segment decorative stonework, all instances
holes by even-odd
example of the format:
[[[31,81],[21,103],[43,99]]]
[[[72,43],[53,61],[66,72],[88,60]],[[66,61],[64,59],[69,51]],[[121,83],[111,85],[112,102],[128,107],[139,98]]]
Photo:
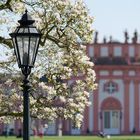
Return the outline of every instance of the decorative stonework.
[[[104,91],[109,93],[110,94],[111,94],[118,91],[118,84],[112,81],[110,81],[104,84]]]
[[[102,102],[101,106],[101,110],[121,110],[122,107],[121,106],[120,100],[119,102],[116,98],[110,97],[108,98],[107,98]]]

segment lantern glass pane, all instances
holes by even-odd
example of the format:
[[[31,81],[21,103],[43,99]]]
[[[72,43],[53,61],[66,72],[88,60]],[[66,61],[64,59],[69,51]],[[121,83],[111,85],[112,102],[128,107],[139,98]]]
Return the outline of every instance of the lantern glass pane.
[[[21,37],[17,37],[17,40],[19,52],[20,55],[21,65],[25,65],[24,66],[28,65],[29,55],[28,56],[29,50],[28,52],[29,42],[29,38],[25,36],[19,36]]]
[[[23,41],[22,37],[17,37],[17,49],[19,52],[19,57],[22,65],[23,59],[22,61],[23,55],[23,44],[22,39]]]
[[[15,54],[17,59],[18,65],[20,65],[21,64],[19,56],[19,51],[17,49],[16,41],[15,37],[11,38],[13,39],[13,42]]]
[[[18,32],[19,33],[23,33],[24,32],[24,28],[20,28]]]
[[[23,48],[23,65],[25,65],[25,66],[29,64],[29,58],[30,60],[29,55],[29,48],[28,50],[29,46],[29,38],[28,37],[24,37],[23,40],[23,45],[24,43]]]
[[[31,37],[30,40],[30,62],[29,62],[32,66],[33,64],[33,55],[35,50],[36,38],[35,37]]]
[[[33,65],[34,65],[35,60],[37,53],[38,47],[39,37],[31,37],[30,40],[30,56],[31,60],[30,58],[30,64]]]
[[[33,55],[33,65],[36,59],[37,54],[39,45],[40,37],[37,37],[36,39],[36,43],[35,48],[36,48]]]
[[[24,28],[24,33],[29,33],[29,28]]]
[[[31,27],[30,29],[29,27],[30,33],[38,33],[37,29],[35,27]]]

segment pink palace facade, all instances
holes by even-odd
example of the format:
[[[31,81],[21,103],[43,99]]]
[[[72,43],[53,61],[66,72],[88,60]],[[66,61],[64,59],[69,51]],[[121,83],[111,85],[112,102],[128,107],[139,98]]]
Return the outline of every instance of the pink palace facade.
[[[104,43],[97,43],[97,32],[96,34],[94,44],[88,44],[87,49],[88,54],[91,59],[95,64],[95,69],[97,77],[97,82],[99,85],[98,89],[94,93],[89,99],[94,103],[86,110],[86,114],[88,114],[86,124],[90,131],[94,134],[100,131],[111,134],[131,134],[133,133],[140,134],[140,45],[137,41],[137,32],[135,32],[131,43],[128,43],[128,36],[126,31],[125,34],[125,39],[124,43],[112,41],[112,37],[108,43],[104,38]]]
[[[63,121],[62,125],[63,135],[84,135],[89,134],[94,135],[102,131],[109,134],[131,134],[133,133],[140,134],[140,44],[137,40],[137,32],[135,32],[131,42],[128,42],[128,36],[126,31],[125,33],[125,39],[123,43],[113,41],[111,37],[109,43],[104,39],[103,43],[98,43],[98,33],[95,34],[94,44],[87,44],[87,54],[95,64],[94,68],[96,72],[97,77],[98,89],[93,92],[90,97],[90,100],[93,104],[85,109],[83,124],[80,130],[72,126],[72,121]],[[1,135],[6,126],[9,131],[12,129],[14,134],[18,134],[18,129],[22,129],[22,123],[18,120],[8,125],[0,124],[1,128],[0,131]],[[44,131],[45,134],[50,135],[57,135],[58,121],[57,119],[55,123],[50,123]],[[37,120],[33,124],[38,127],[46,122]]]

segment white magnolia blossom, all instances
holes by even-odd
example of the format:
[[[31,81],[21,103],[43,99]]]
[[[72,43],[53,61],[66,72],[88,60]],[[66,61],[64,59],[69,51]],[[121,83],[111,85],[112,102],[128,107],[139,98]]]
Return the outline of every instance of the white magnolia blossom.
[[[91,43],[92,41],[92,37],[93,31],[92,26],[93,18],[89,16],[87,7],[83,2],[83,0],[76,0],[72,2],[71,0],[32,0],[17,0],[15,1],[11,1],[6,8],[0,8],[0,37],[5,38],[5,43],[0,39],[0,44],[8,49],[5,59],[1,60],[0,61],[1,70],[6,70],[6,77],[10,79],[4,80],[3,84],[8,87],[9,91],[8,95],[6,90],[0,90],[0,120],[7,120],[4,118],[9,118],[9,120],[16,116],[17,118],[22,116],[23,107],[22,103],[23,97],[20,86],[22,85],[21,78],[23,77],[19,77],[20,71],[17,66],[15,57],[13,54],[14,52],[9,42],[9,33],[12,32],[17,25],[17,21],[27,8],[29,13],[35,20],[35,24],[41,31],[42,35],[42,39],[34,69],[32,70],[33,72],[30,77],[33,89],[30,95],[30,108],[32,117],[37,117],[40,119],[45,119],[53,121],[57,118],[61,118],[70,119],[74,121],[77,127],[81,126],[83,119],[83,115],[85,107],[90,105],[89,98],[90,94],[89,91],[94,90],[97,86],[95,82],[96,75],[93,69],[94,65],[90,60],[86,53],[86,45],[82,44]],[[7,4],[2,0],[0,4],[1,5]],[[69,80],[73,80],[73,84],[69,84]],[[7,113],[2,113],[4,109]],[[0,55],[1,56],[4,51],[2,51]],[[14,74],[14,76],[10,76]],[[44,80],[40,81],[44,78]]]

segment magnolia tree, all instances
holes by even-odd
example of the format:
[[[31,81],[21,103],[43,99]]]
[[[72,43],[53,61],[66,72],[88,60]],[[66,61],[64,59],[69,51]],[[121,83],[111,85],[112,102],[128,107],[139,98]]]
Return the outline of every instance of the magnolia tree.
[[[28,9],[29,14],[36,20],[36,25],[39,29],[43,35],[37,58],[36,63],[30,78],[34,90],[30,93],[30,106],[31,116],[37,118],[41,119],[45,119],[53,121],[57,118],[61,118],[70,119],[76,122],[76,126],[80,127],[83,119],[83,114],[85,107],[90,104],[89,100],[89,96],[90,92],[96,88],[95,79],[95,73],[93,69],[93,64],[87,56],[86,53],[86,46],[82,45],[83,44],[91,43],[92,39],[93,31],[91,27],[93,21],[92,17],[89,16],[87,7],[82,0],[70,1],[72,0],[32,0],[34,1],[28,0],[0,0],[0,38],[1,50],[1,55],[0,66],[2,74],[5,74],[8,78],[5,83],[1,83],[1,87],[4,84],[11,89],[9,94],[5,94],[5,90],[4,89],[0,91],[0,116],[1,120],[5,120],[12,118],[21,117],[23,108],[22,102],[21,81],[20,83],[22,77],[19,76],[20,71],[17,67],[12,44],[9,35],[17,25],[17,21],[21,16],[26,9]]]

